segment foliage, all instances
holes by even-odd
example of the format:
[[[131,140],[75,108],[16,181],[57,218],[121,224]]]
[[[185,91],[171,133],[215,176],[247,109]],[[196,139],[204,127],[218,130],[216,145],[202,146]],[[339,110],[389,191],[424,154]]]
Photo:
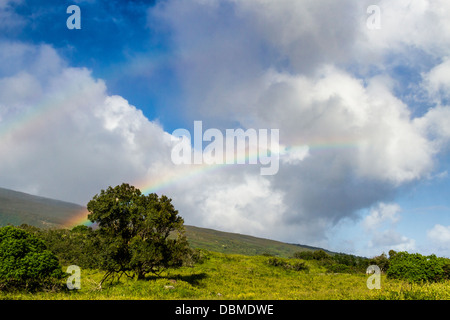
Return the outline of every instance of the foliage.
[[[285,259],[273,257],[271,257],[266,261],[269,265],[277,267],[281,267],[287,270],[302,271],[309,271],[309,267],[305,264],[305,262],[292,259]]]
[[[450,269],[450,260],[445,258],[437,257],[433,254],[428,256],[424,256],[418,253],[409,253],[405,251],[390,254],[389,264],[389,268],[386,275],[390,278],[406,280],[410,283],[437,282],[450,279],[448,270]]]
[[[324,250],[318,250],[314,251],[303,251],[297,252],[294,254],[294,258],[308,260],[317,260],[319,261],[331,258]]]
[[[381,272],[385,273],[389,268],[389,259],[384,252],[381,255],[373,257],[369,262],[370,265],[377,265],[380,269]],[[391,255],[393,253],[392,249],[391,251]]]
[[[71,230],[63,229],[52,229],[42,230],[25,225],[21,225],[20,228],[31,232],[46,243],[48,249],[56,255],[61,263],[67,265],[74,264],[82,268],[100,268],[99,257],[101,250],[100,240],[98,234],[86,226],[77,226]]]
[[[64,274],[57,258],[52,252],[48,250],[44,242],[28,232],[11,226],[0,228],[0,287],[3,289],[25,289],[33,291],[42,288],[57,285],[59,280],[63,278]]]
[[[324,266],[329,273],[346,273],[365,272],[368,265],[368,258],[359,257],[352,255],[340,253],[332,254],[332,255],[327,253],[323,250],[318,250],[314,251],[306,251],[298,252],[294,254],[294,258],[308,260],[313,260],[318,262],[322,266]]]
[[[185,259],[189,254],[189,247],[184,233],[183,220],[173,206],[170,199],[164,195],[160,197],[155,194],[144,195],[136,188],[125,183],[114,188],[110,187],[106,190],[101,190],[100,194],[94,196],[87,206],[89,213],[88,218],[93,222],[98,223],[102,250],[100,254],[101,268],[107,271],[104,279],[115,274],[127,274],[133,271],[140,280],[148,273],[157,274],[168,268],[180,267]]]
[[[296,272],[292,270],[270,265],[267,256],[251,256],[227,254],[201,250],[201,254],[204,258],[201,263],[197,263],[192,266],[184,266],[175,270],[169,269],[162,272],[159,277],[148,275],[145,280],[135,280],[123,277],[114,285],[98,290],[98,284],[105,273],[98,269],[82,269],[81,290],[64,290],[56,292],[47,292],[43,291],[31,294],[22,292],[0,292],[0,299],[77,299],[88,300],[99,299],[103,300],[128,299],[169,299],[173,300],[188,299],[219,299],[298,300],[307,299],[311,300],[380,299],[450,299],[450,280],[437,283],[426,283],[412,287],[402,280],[394,279],[381,275],[381,290],[369,290],[366,285],[367,275],[360,273],[325,273],[320,261],[314,260],[302,260],[309,267],[309,272]],[[280,259],[292,262],[296,259]]]
[[[85,300],[98,299],[232,299],[244,300],[255,299],[267,300],[292,299],[368,299],[370,293],[366,286],[366,276],[361,274],[348,274],[330,275],[323,273],[323,269],[317,266],[317,261],[303,261],[309,268],[309,272],[299,272],[281,267],[273,266],[268,263],[269,257],[261,256],[249,256],[202,251],[208,257],[200,264],[196,264],[191,267],[184,266],[175,270],[169,269],[162,272],[159,277],[148,275],[145,280],[134,280],[123,277],[112,286],[105,286],[102,290],[98,290],[98,284],[104,274],[99,270],[82,270],[81,289],[56,293],[42,293],[38,295],[21,296],[22,299],[81,299]],[[18,295],[4,295],[0,294],[0,298],[18,298]],[[280,258],[292,264],[296,259]]]
[[[61,264],[68,265],[74,264],[82,268],[96,268],[100,267],[99,260],[99,255],[102,250],[98,233],[91,228],[83,225],[77,226],[70,230],[64,229],[41,229],[31,226],[23,224],[18,227],[32,233],[45,242],[49,250],[57,256]]]

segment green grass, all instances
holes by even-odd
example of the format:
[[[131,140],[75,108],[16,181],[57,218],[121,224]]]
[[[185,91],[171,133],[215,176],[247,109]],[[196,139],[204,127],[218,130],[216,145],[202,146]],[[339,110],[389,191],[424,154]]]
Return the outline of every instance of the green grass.
[[[251,299],[282,299],[286,300],[299,299],[403,299],[450,299],[450,282],[425,285],[411,285],[395,280],[389,280],[382,276],[380,290],[369,290],[366,285],[367,276],[363,274],[328,274],[313,261],[304,261],[309,267],[309,271],[296,271],[277,266],[270,265],[269,261],[270,257],[262,256],[250,256],[209,252],[205,252],[205,258],[202,263],[198,263],[191,267],[185,267],[175,270],[170,270],[159,277],[150,276],[143,280],[130,279],[123,275],[118,282],[104,284],[101,290],[97,287],[103,273],[97,270],[89,270],[83,269],[81,275],[81,289],[72,291],[27,293],[0,293],[0,299],[50,299],[54,300],[71,299],[134,299],[236,299],[240,300]]]

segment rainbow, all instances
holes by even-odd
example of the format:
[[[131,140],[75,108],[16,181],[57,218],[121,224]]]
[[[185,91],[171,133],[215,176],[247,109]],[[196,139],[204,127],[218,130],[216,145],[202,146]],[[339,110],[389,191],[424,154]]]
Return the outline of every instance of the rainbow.
[[[0,128],[0,139],[12,133],[20,132],[26,135],[29,134],[31,135],[47,125],[49,119],[56,119],[60,116],[69,111],[66,107],[68,101],[76,101],[80,95],[80,89],[76,84],[71,86],[67,85],[59,90],[64,94],[52,94],[44,97],[36,104],[34,104],[32,108],[26,108],[26,110],[20,114],[14,115],[12,119],[5,119]],[[94,90],[95,85],[90,87],[93,88],[87,90]],[[88,94],[88,92],[83,92],[83,94]]]
[[[183,165],[187,167],[182,170],[161,175],[158,177],[136,182],[136,187],[140,189],[143,194],[156,193],[166,189],[174,185],[189,181],[198,176],[211,173],[215,171],[227,167],[231,165],[224,163],[214,164]],[[303,144],[301,145],[284,148],[280,151],[281,156],[285,153],[303,151],[306,147],[312,152],[324,152],[339,149],[355,149],[362,144],[359,142],[351,142],[339,141],[341,142],[330,143],[319,143],[308,145]],[[244,158],[244,163],[248,163],[249,159],[259,156],[256,154],[251,154],[247,153]]]
[[[72,87],[68,89],[69,94],[63,97],[49,98],[43,100],[35,108],[15,117],[12,121],[6,121],[0,128],[0,139],[4,139],[9,133],[18,133],[21,135],[27,135],[41,129],[50,116],[55,119],[62,114],[67,111],[62,103],[61,99],[66,99],[71,96],[76,96]],[[228,168],[234,166],[225,163],[215,164],[204,164],[181,165],[176,167],[173,171],[154,174],[148,174],[145,179],[132,183],[145,194],[156,193],[161,192],[172,186],[181,184],[190,181],[196,177],[209,174],[222,168]],[[303,149],[307,146],[310,152],[324,152],[339,149],[351,149],[362,145],[358,142],[350,141],[336,141],[326,142],[304,143],[285,148],[281,147],[280,154],[298,151]],[[87,218],[88,214],[87,209],[83,209],[69,218],[63,223],[63,227],[70,229],[79,225],[93,226],[93,223]],[[246,152],[245,155],[239,155],[235,158],[235,162],[249,163],[251,159],[258,159],[258,151],[256,153]]]
[[[135,186],[140,189],[142,193],[147,194],[152,193],[156,193],[176,184],[179,184],[190,180],[198,176],[210,173],[223,168],[235,166],[224,163],[218,164],[200,164],[182,165],[185,167],[181,170],[174,171],[167,174],[162,174],[156,177],[136,182]],[[333,150],[352,149],[356,149],[363,144],[359,141],[336,141],[332,143],[327,143],[301,144],[296,146],[286,147],[281,146],[280,157],[288,153],[293,152],[304,151],[306,147],[310,152],[325,152]],[[258,153],[252,154],[246,151],[246,155],[241,158],[242,162],[248,164],[250,159],[258,159]],[[236,162],[239,162],[236,157]],[[261,164],[255,164],[258,166]]]
[[[219,164],[201,164],[183,165],[177,166],[174,170],[157,174],[148,174],[151,177],[131,183],[144,194],[146,194],[162,192],[173,186],[185,183],[200,176],[213,173],[215,171],[236,166],[223,163]],[[301,151],[308,147],[311,153],[318,152],[325,152],[340,149],[354,149],[362,145],[360,142],[336,141],[332,143],[324,143],[304,144],[296,146],[287,147],[283,147],[279,154],[282,155],[291,152]],[[69,229],[79,225],[93,226],[93,223],[87,219],[88,213],[87,208],[76,214],[65,222],[64,226]],[[256,156],[247,152],[244,158],[246,164],[249,159]]]
[[[87,226],[89,227],[94,225],[87,217],[89,213],[86,208],[82,208],[78,213],[76,213],[68,219],[63,223],[62,227],[67,229],[71,229],[76,226],[83,225]]]

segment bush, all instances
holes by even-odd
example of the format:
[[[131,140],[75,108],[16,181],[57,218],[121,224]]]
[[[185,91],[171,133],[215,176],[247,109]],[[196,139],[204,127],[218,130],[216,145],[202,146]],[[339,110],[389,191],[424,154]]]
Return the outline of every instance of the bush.
[[[272,266],[285,268],[283,269],[287,270],[302,271],[309,271],[308,267],[304,262],[300,261],[288,261],[284,259],[274,257],[270,257],[267,261],[268,264]]]
[[[0,288],[4,290],[13,289],[24,289],[32,291],[42,288],[53,288],[61,284],[60,280],[66,275],[62,270],[57,258],[52,252],[48,250],[44,242],[33,235],[23,230],[10,226],[0,228]]]
[[[330,259],[330,255],[328,254],[323,250],[318,250],[314,251],[302,251],[294,253],[294,258],[306,260],[314,260],[321,261],[325,260]]]
[[[326,268],[327,272],[332,273],[350,273],[365,272],[368,265],[369,259],[352,255],[340,253],[330,254],[327,253],[323,250],[317,250],[315,251],[306,251],[298,252],[294,253],[294,258],[306,260],[312,260],[317,261],[317,264]]]
[[[373,258],[369,260],[369,264],[372,265],[377,265],[380,269],[381,272],[386,272],[389,268],[389,260],[385,253],[382,253],[381,255],[373,257]],[[393,253],[391,249],[391,254]]]
[[[334,263],[327,266],[326,267],[326,272],[329,273],[352,273],[353,271],[351,267],[347,265],[343,264],[338,264]]]
[[[90,268],[94,269],[100,266],[99,258],[102,248],[100,244],[100,240],[97,233],[90,228],[83,226],[78,226],[70,230],[65,229],[47,230],[40,231],[36,236],[43,240],[46,244],[48,249],[54,253],[62,264],[67,265],[77,265],[82,268]]]
[[[424,256],[418,253],[399,252],[389,258],[389,268],[387,272],[387,277],[392,278],[405,280],[411,283],[436,282],[443,280],[449,279],[450,262],[448,259],[437,257],[433,254],[429,256]]]

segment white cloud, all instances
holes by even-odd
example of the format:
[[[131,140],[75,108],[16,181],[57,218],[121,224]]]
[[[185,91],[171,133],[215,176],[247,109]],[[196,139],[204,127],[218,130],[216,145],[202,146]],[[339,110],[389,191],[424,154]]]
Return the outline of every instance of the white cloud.
[[[369,248],[372,247],[380,250],[378,254],[380,254],[383,252],[388,252],[389,250],[402,251],[414,252],[416,248],[416,243],[414,239],[411,239],[405,236],[403,236],[396,231],[389,229],[391,230],[386,230],[382,232],[375,234],[371,241],[369,243]]]
[[[433,228],[427,231],[427,235],[429,239],[433,241],[434,243],[439,245],[448,247],[450,244],[450,226],[445,226],[438,224],[436,224]]]
[[[362,223],[363,227],[369,231],[373,231],[381,227],[383,223],[387,222],[391,224],[399,221],[399,217],[398,213],[402,210],[398,204],[393,204],[379,203],[377,206],[371,209],[369,214],[364,219]]]
[[[406,59],[415,59],[423,53],[438,58],[449,54],[450,32],[450,24],[446,16],[450,9],[448,1],[444,0],[419,0],[415,1],[403,0],[394,1],[384,0],[376,2],[366,0],[360,4],[366,6],[374,4],[380,7],[381,13],[381,29],[377,30],[371,30],[367,28],[363,28],[362,36],[357,41],[357,46],[354,51],[359,52],[360,58],[356,60],[361,64],[372,63],[376,63],[382,69],[385,62],[386,54],[404,54]]]
[[[434,67],[427,73],[423,75],[425,85],[428,90],[432,96],[434,96],[436,101],[440,102],[442,97],[449,99],[450,96],[448,92],[450,88],[450,59],[446,58],[443,62],[439,64]]]
[[[441,137],[446,135],[447,121],[446,112],[433,108],[420,117],[413,115],[409,106],[398,97],[398,80],[391,74],[397,62],[422,69],[447,55],[450,41],[449,22],[444,13],[449,4],[444,1],[381,1],[381,30],[369,30],[366,26],[368,1],[234,1],[192,1],[188,3],[174,0],[158,4],[148,10],[148,22],[171,33],[170,41],[176,52],[173,63],[183,89],[182,104],[186,109],[187,122],[201,119],[218,128],[234,127],[237,123],[246,128],[280,128],[280,145],[299,152],[281,155],[280,172],[271,179],[271,190],[281,193],[287,209],[278,214],[279,224],[298,227],[297,241],[314,241],[326,239],[326,229],[346,217],[353,218],[358,210],[371,207],[392,197],[397,187],[423,179],[434,172],[436,155],[442,150]],[[430,73],[432,79],[443,79]],[[306,232],[301,227],[306,225],[310,226]],[[439,131],[434,136],[429,130]]]
[[[304,159],[310,155],[309,150],[310,150],[308,146],[306,145],[302,145],[304,146],[298,146],[290,148],[285,147],[281,145],[280,152],[280,160],[288,164],[300,164]]]
[[[398,184],[423,177],[432,167],[432,158],[434,150],[428,141],[414,125],[407,106],[393,96],[388,87],[383,84],[382,79],[375,78],[365,87],[361,81],[342,71],[332,67],[322,68],[316,78],[279,74],[271,76],[274,80],[261,94],[258,104],[258,116],[271,126],[281,128],[283,143],[322,144],[328,145],[353,144],[356,151],[341,160],[355,165],[355,170],[359,175],[373,179],[379,179]]]
[[[378,203],[376,206],[372,207],[367,216],[361,221],[361,225],[366,237],[368,237],[368,241],[366,245],[362,245],[363,251],[377,256],[383,252],[387,253],[390,249],[397,251],[408,251],[410,252],[416,250],[416,241],[399,233],[395,228],[401,219],[400,213],[402,210],[398,204],[394,203]]]
[[[424,73],[422,86],[436,99],[442,99],[447,80],[450,33],[447,1],[381,1],[381,30],[369,30],[366,25],[368,1],[323,1],[269,0],[239,1],[170,0],[159,3],[148,10],[148,21],[157,33],[162,30],[171,52],[165,59],[168,68],[176,71],[182,94],[178,98],[188,124],[197,119],[222,130],[230,128],[280,129],[280,145],[285,147],[278,174],[272,177],[259,177],[259,167],[249,166],[227,168],[193,176],[167,189],[186,219],[199,225],[276,237],[294,242],[321,243],[327,239],[327,228],[345,218],[355,218],[355,212],[365,208],[374,208],[364,222],[369,230],[398,222],[399,206],[383,203],[393,196],[397,187],[427,177],[433,172],[436,156],[450,137],[449,108],[440,105],[417,117],[413,116],[408,105],[396,95],[397,83],[386,66],[399,59],[413,67],[424,68],[420,59],[426,55],[435,68]],[[9,129],[0,132],[1,173],[3,185],[83,203],[101,188],[123,182],[148,181],[189,176],[197,167],[175,167],[170,161],[171,138],[158,123],[149,120],[123,97],[109,94],[104,82],[93,77],[89,70],[70,67],[51,46],[6,42],[0,42],[0,123]],[[413,247],[415,242],[389,229],[373,234],[373,244]]]
[[[204,187],[199,193],[200,197],[205,197],[204,201],[198,205],[198,210],[206,225],[223,230],[233,230],[245,234],[260,234],[267,231],[267,226],[272,226],[276,224],[278,220],[278,216],[282,214],[285,209],[282,193],[273,191],[271,187],[270,182],[263,177],[257,175],[253,176],[246,175],[242,181],[228,180],[221,174],[220,176],[221,184],[213,183]]]
[[[431,109],[421,118],[415,120],[415,124],[418,129],[422,131],[424,136],[428,136],[432,139],[430,144],[435,150],[439,150],[444,148],[449,143],[450,139],[450,106],[438,106]]]
[[[423,85],[424,89],[428,92],[429,98],[436,106],[427,110],[427,111],[422,117],[414,119],[414,125],[420,132],[430,140],[430,143],[436,151],[443,149],[447,146],[450,140],[450,94],[448,93],[450,89],[450,60],[446,57],[442,63],[438,64],[426,73],[422,73]]]
[[[0,25],[0,30],[10,33],[16,32],[22,28],[26,23],[24,19],[19,15],[14,12],[14,6],[21,3],[23,0],[2,0],[0,3],[0,21],[3,21]]]
[[[141,112],[121,97],[106,95],[106,85],[100,80],[95,80],[87,69],[62,67],[57,53],[48,46],[37,47],[21,46],[27,50],[18,51],[16,59],[26,61],[29,50],[37,53],[35,62],[28,61],[29,66],[27,74],[18,68],[17,73],[0,79],[4,93],[0,97],[2,129],[0,139],[0,149],[2,153],[2,161],[0,165],[3,186],[21,190],[35,190],[40,194],[77,202],[83,204],[102,188],[115,184],[132,181],[145,176],[155,162],[167,162],[170,158],[170,136],[157,124],[146,119]],[[49,65],[48,72],[35,64]],[[3,48],[8,49],[8,44],[2,43]],[[12,51],[16,45],[12,44]]]
[[[125,182],[141,187],[156,186],[166,186],[165,190],[156,190],[170,196],[187,223],[207,226],[253,234],[267,231],[267,225],[274,225],[285,209],[282,191],[274,191],[270,181],[259,174],[259,165],[247,166],[234,165],[228,168],[201,166],[175,166],[170,159],[173,142],[170,135],[157,123],[148,120],[139,109],[131,105],[122,96],[108,95],[105,83],[93,77],[88,69],[64,67],[54,50],[47,46],[41,47],[22,46],[23,50],[18,51],[17,59],[29,64],[28,72],[23,72],[20,67],[10,76],[0,78],[4,94],[0,96],[2,127],[0,138],[2,186],[68,201],[84,204],[102,189]],[[45,73],[25,57],[28,52],[34,52],[40,57],[36,63],[45,62],[49,67],[49,72]],[[2,43],[5,49],[9,48],[8,44]],[[280,228],[277,234],[282,234],[284,230]],[[212,174],[201,174],[204,170]]]

